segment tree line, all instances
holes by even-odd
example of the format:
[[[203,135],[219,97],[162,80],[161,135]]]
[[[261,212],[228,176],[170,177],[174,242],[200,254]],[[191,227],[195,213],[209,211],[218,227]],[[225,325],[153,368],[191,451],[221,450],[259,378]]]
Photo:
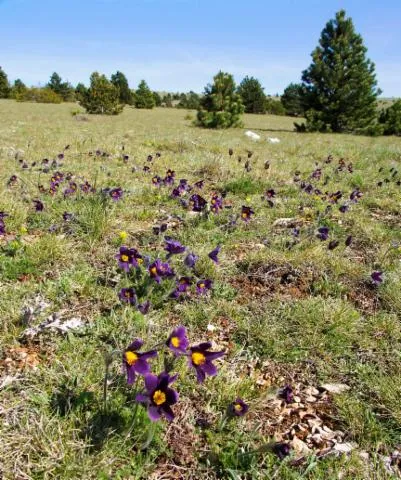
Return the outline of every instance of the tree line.
[[[401,135],[401,99],[379,112],[377,100],[381,92],[377,85],[374,63],[366,55],[367,51],[362,38],[356,31],[352,20],[342,9],[326,25],[321,34],[318,45],[312,53],[312,63],[302,74],[300,83],[291,83],[280,98],[266,95],[259,80],[247,75],[237,87],[232,75],[221,71],[213,78],[213,83],[206,86],[202,96],[194,92],[170,94],[161,94],[151,90],[143,79],[135,90],[130,88],[126,76],[119,70],[108,79],[105,75],[95,72],[91,75],[89,88],[80,82],[75,88],[54,72],[45,88],[27,87],[19,78],[10,86],[5,72],[0,68],[0,98],[13,98],[19,101],[33,101],[49,103],[60,103],[64,101],[77,101],[88,113],[117,115],[127,105],[142,109],[151,109],[156,106],[184,108],[197,110],[197,125],[208,128],[225,128],[241,125],[241,113],[286,115],[303,118],[303,122],[295,122],[295,128],[300,132],[342,132],[368,134],[390,134]]]

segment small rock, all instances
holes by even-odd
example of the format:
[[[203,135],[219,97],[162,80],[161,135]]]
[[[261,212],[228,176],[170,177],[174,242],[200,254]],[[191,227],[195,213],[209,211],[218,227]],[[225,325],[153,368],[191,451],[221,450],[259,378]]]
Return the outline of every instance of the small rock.
[[[350,389],[350,388],[348,385],[344,384],[324,384],[320,387],[327,391],[331,393],[338,394],[344,393],[346,391]]]

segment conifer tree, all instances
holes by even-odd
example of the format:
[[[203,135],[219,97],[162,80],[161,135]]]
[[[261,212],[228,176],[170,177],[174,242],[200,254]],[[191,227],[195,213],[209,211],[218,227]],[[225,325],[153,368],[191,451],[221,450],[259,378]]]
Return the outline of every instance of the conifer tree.
[[[382,125],[384,135],[394,135],[401,136],[401,100],[398,100],[390,106],[381,112],[379,120]]]
[[[355,32],[354,26],[351,18],[347,18],[345,11],[341,10],[336,15],[335,19],[330,20],[322,31],[318,46],[312,53],[312,62],[308,69],[303,72],[302,78],[305,89],[306,113],[306,131],[357,132],[362,133],[374,129],[376,120],[377,96],[381,93],[377,86],[374,64],[366,56],[367,49],[364,45],[362,37]]]
[[[238,90],[245,108],[245,113],[266,113],[266,97],[264,93],[263,88],[258,80],[253,77],[246,76],[239,85]]]
[[[15,99],[16,98],[22,95],[26,92],[27,88],[25,84],[23,83],[21,79],[16,79],[13,84],[11,90],[10,96]]]
[[[111,81],[113,85],[119,89],[119,99],[121,104],[133,105],[133,95],[129,87],[128,81],[125,75],[122,72],[118,71],[111,76]]]
[[[94,114],[102,114],[115,115],[121,113],[124,106],[119,101],[119,90],[109,81],[105,75],[94,72],[90,78],[90,86],[80,101],[80,105],[86,109],[87,113]]]
[[[304,98],[305,90],[303,84],[296,84],[292,83],[287,86],[283,93],[281,97],[281,102],[285,110],[287,115],[292,116],[303,116],[305,111]]]
[[[0,66],[0,98],[8,98],[10,93],[10,87],[7,76],[3,69]]]
[[[200,102],[200,107],[197,114],[197,122],[199,126],[210,128],[228,128],[234,126],[240,126],[241,122],[240,119],[244,109],[240,95],[236,92],[236,86],[232,75],[221,71],[213,78],[213,83],[206,86],[204,94]]]
[[[69,82],[63,82],[61,76],[55,71],[51,76],[46,88],[49,88],[63,99],[63,101],[68,101],[73,99],[74,92],[73,88]]]
[[[135,92],[135,107],[141,109],[152,109],[155,105],[155,99],[153,93],[148,86],[144,79],[139,83],[138,88]]]

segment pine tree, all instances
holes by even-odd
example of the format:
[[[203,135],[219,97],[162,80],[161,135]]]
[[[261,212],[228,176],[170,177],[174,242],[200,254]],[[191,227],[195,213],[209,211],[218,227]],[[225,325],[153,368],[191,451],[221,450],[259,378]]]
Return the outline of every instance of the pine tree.
[[[22,95],[27,91],[27,87],[26,86],[22,81],[21,79],[16,79],[14,82],[13,87],[12,85],[10,96],[15,99],[16,98]]]
[[[155,105],[155,100],[152,92],[145,81],[144,79],[139,83],[138,88],[135,92],[135,107],[141,109],[152,109]]]
[[[384,135],[394,135],[401,136],[401,100],[398,100],[393,104],[389,107],[381,112],[379,120],[383,127],[383,131]]]
[[[88,90],[86,86],[82,83],[81,82],[77,84],[75,88],[75,96],[78,101],[80,101],[85,98],[85,94],[86,95]]]
[[[263,88],[258,80],[253,77],[246,76],[242,81],[238,88],[238,92],[240,95],[245,108],[245,113],[266,113],[266,108],[265,104],[266,100],[266,97],[264,93]]]
[[[163,98],[162,103],[163,103],[165,107],[169,108],[173,108],[172,97],[171,93],[167,93]]]
[[[283,93],[281,97],[281,102],[286,111],[287,115],[292,116],[303,116],[305,111],[304,98],[305,90],[303,84],[296,84],[292,83],[287,86]]]
[[[102,114],[115,115],[121,113],[124,106],[119,103],[119,90],[109,81],[105,75],[94,72],[90,78],[90,87],[86,92],[80,101],[80,105],[86,109],[87,113],[94,114]]]
[[[236,91],[236,86],[232,75],[221,71],[213,78],[213,83],[206,86],[204,94],[200,102],[200,107],[197,114],[197,122],[199,126],[210,128],[228,128],[234,126],[240,126],[241,122],[240,119],[241,115],[244,111],[244,107],[240,96]]]
[[[377,96],[381,93],[378,89],[375,74],[375,66],[366,56],[367,49],[364,45],[362,37],[355,32],[354,26],[351,18],[346,18],[345,10],[341,10],[336,14],[336,18],[328,22],[322,32],[318,47],[312,53],[312,64],[303,72],[302,79],[306,92],[305,96],[306,106],[306,130],[310,131],[357,132],[366,132],[375,128],[377,101]]]
[[[119,99],[121,104],[133,105],[133,95],[129,87],[128,81],[125,75],[122,72],[118,71],[111,76],[111,81],[113,85],[119,89]]]
[[[158,107],[160,107],[162,103],[162,99],[159,93],[155,91],[152,91],[155,102],[155,106]]]
[[[73,99],[74,94],[74,90],[69,82],[63,82],[61,76],[55,71],[51,76],[46,88],[49,88],[63,99],[63,101],[69,101]]]
[[[10,88],[7,75],[6,74],[2,68],[1,66],[0,69],[0,98],[8,98],[10,93]]]

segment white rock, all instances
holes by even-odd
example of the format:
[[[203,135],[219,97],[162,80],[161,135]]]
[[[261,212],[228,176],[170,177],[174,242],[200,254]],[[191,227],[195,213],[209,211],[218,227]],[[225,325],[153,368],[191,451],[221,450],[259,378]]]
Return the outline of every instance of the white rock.
[[[255,141],[257,141],[261,139],[260,135],[256,134],[256,133],[249,130],[245,132],[245,135],[249,138]]]
[[[346,391],[350,389],[350,388],[348,385],[344,384],[324,384],[320,386],[322,387],[322,388],[331,393],[338,394],[344,393]]]
[[[268,137],[267,139],[269,143],[274,143],[272,144],[279,143],[280,143],[280,139],[276,137]]]

